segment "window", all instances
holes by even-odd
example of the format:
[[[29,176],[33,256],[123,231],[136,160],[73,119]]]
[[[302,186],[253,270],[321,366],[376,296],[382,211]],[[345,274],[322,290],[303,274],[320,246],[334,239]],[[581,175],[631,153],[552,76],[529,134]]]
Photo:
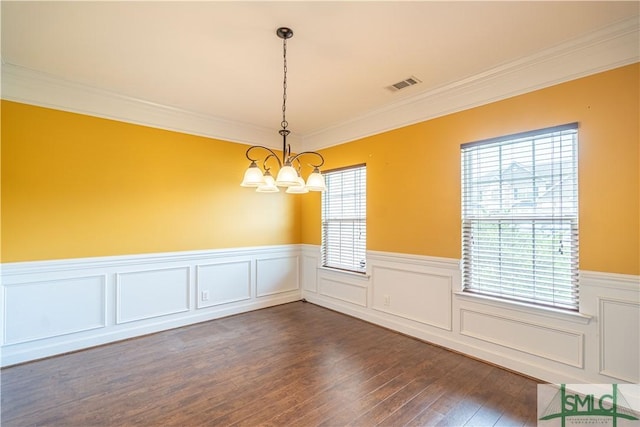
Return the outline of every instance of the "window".
[[[322,266],[364,273],[366,269],[366,164],[325,172],[324,175],[327,189],[322,194]]]
[[[462,175],[462,261],[463,287],[465,291],[571,310],[578,310],[578,211],[577,170],[577,123],[461,145]]]

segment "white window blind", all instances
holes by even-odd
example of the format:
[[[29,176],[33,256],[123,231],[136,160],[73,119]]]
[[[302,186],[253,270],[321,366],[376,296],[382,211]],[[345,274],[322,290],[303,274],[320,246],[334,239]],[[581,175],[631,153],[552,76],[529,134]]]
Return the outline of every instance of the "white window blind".
[[[322,194],[322,266],[364,273],[366,269],[366,165],[359,165],[323,173],[327,189]]]
[[[465,291],[573,310],[578,310],[578,230],[577,123],[461,145],[462,175],[462,261],[463,287]]]

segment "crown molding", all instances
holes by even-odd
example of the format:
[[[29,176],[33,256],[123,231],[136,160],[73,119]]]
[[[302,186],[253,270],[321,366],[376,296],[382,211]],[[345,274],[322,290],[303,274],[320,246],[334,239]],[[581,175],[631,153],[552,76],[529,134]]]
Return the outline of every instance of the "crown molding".
[[[281,148],[282,142],[276,130],[233,121],[159,104],[69,81],[48,74],[7,63],[2,63],[2,99],[49,108],[173,131],[249,145],[263,145],[273,148]],[[296,136],[291,134],[292,143],[300,139]]]
[[[588,35],[469,77],[416,95],[348,120],[301,135],[291,134],[288,139],[294,151],[322,149],[504,99],[640,61],[640,26],[638,16],[617,23]],[[228,120],[163,105],[68,81],[43,73],[7,63],[2,63],[2,99],[168,130],[251,145],[264,145],[277,149],[282,146],[276,130]]]
[[[633,17],[582,37],[578,38],[512,62],[507,63],[484,72],[402,100],[365,114],[303,135],[302,143],[305,150],[317,150],[359,139],[497,101],[601,72],[635,63],[640,61],[640,33],[639,17]]]

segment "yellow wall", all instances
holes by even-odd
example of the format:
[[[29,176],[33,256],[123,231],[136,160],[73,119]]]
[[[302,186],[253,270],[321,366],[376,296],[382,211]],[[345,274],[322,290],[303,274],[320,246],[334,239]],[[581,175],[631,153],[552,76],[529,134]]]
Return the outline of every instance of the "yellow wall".
[[[237,186],[247,165],[243,154],[247,146],[70,113],[2,101],[2,262],[7,262],[295,243],[320,244],[320,194],[312,193],[302,196],[260,194]],[[639,66],[635,64],[324,150],[327,169],[361,163],[367,163],[368,193],[368,249],[373,250],[455,258],[460,258],[460,143],[572,122],[579,121],[580,249],[580,269],[640,275]]]
[[[367,248],[371,250],[454,258],[461,257],[460,216],[460,144],[498,136],[579,121],[579,183],[580,269],[585,270],[630,274],[640,274],[639,101],[639,65],[635,64],[487,105],[323,150],[327,169],[362,163],[367,163]],[[302,242],[310,244],[320,244],[320,197],[304,198],[302,209]]]
[[[285,194],[260,194],[239,185],[248,162],[243,154],[248,146],[10,102],[2,101],[2,262],[71,258],[296,243],[300,242],[299,199]]]

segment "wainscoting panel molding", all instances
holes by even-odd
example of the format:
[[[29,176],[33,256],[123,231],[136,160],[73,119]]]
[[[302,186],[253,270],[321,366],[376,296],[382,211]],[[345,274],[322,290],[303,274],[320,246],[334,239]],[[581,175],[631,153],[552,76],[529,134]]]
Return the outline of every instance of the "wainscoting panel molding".
[[[2,264],[0,275],[2,282],[0,297],[3,307],[0,323],[2,327],[2,366],[6,366],[213,319],[294,301],[301,300],[300,271],[301,245],[273,246],[122,256]]]
[[[640,303],[612,299],[600,298],[600,341],[601,361],[600,373],[616,379],[633,382],[640,378],[640,338],[637,329],[640,324]]]
[[[318,289],[317,280],[317,276],[318,258],[315,256],[303,255],[302,278],[303,288],[305,291],[317,293]]]
[[[353,283],[346,280],[337,280],[326,277],[322,277],[320,280],[320,293],[321,295],[359,306],[363,307],[367,307],[367,288],[361,285]]]
[[[189,311],[189,267],[179,267],[178,268],[162,269],[116,274],[117,316],[117,323],[124,323]]]
[[[430,325],[447,330],[451,330],[451,324],[452,275],[440,275],[417,271],[411,271],[394,268],[383,267],[374,264],[371,269],[372,275],[373,309],[395,315],[410,320]]]
[[[512,349],[518,350],[529,355],[533,355],[577,367],[583,368],[583,334],[570,331],[564,331],[554,328],[522,321],[519,319],[493,315],[466,309],[461,309],[460,314],[460,334]]]
[[[48,337],[55,337],[106,327],[105,290],[106,279],[104,275],[97,275],[57,280],[30,282],[5,286],[5,304],[4,309],[5,343],[10,344],[26,343]]]
[[[256,260],[257,266],[257,296],[262,297],[295,291],[299,291],[299,256],[287,256],[283,257],[264,258]]]
[[[197,308],[200,309],[217,305],[251,299],[251,260],[242,261],[224,262],[205,265],[197,265],[196,270]]]
[[[640,382],[638,349],[640,345],[640,282],[638,276],[580,271],[580,312],[570,312],[480,297],[462,291],[461,274],[458,259],[452,259],[373,251],[367,251],[367,276],[356,278],[351,274],[319,267],[320,253],[318,246],[302,245],[302,277],[317,277],[319,292],[312,292],[310,285],[303,288],[303,295],[308,301],[468,355],[552,383],[583,383]]]

